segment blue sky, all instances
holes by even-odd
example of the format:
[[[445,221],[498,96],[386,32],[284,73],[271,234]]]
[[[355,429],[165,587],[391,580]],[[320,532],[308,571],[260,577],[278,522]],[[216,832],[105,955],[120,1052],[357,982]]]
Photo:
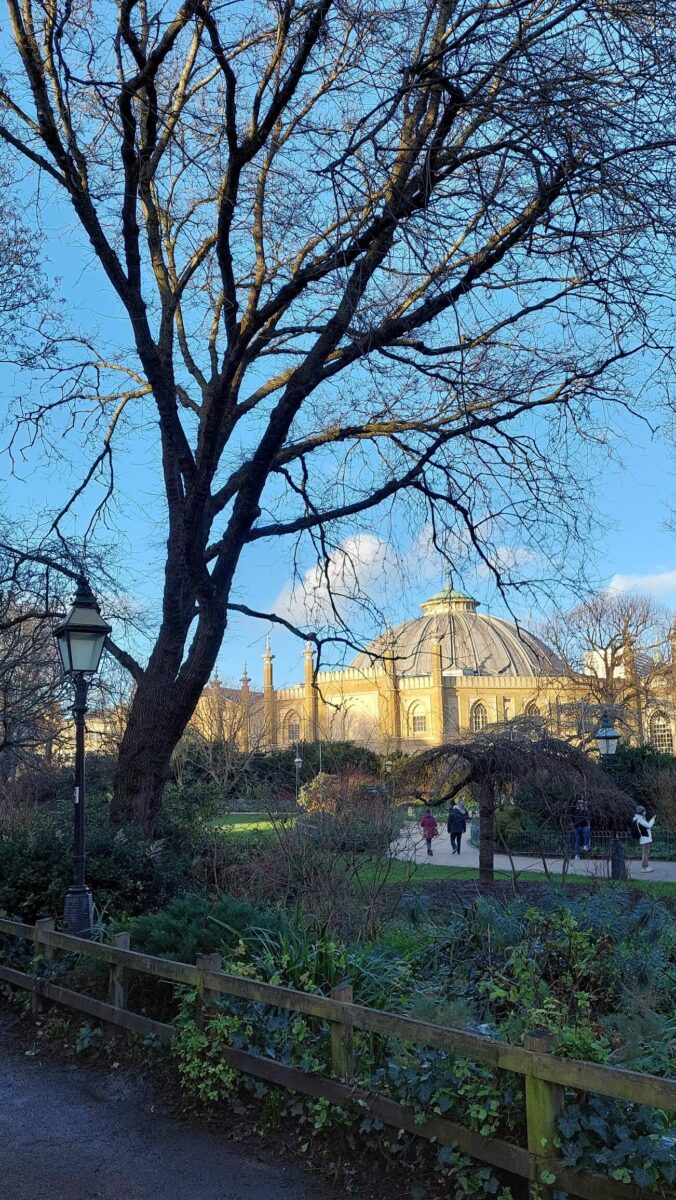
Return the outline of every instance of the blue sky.
[[[673,462],[661,438],[653,439],[647,429],[633,423],[630,440],[620,447],[623,462],[609,460],[596,477],[593,501],[598,514],[597,554],[593,576],[599,583],[647,593],[676,610],[676,550],[673,534],[666,530],[667,504],[673,489]],[[125,464],[119,475],[119,512],[125,514],[122,556],[131,568],[134,596],[152,612],[156,608],[161,581],[163,528],[152,516],[161,506],[159,482],[148,459],[147,447],[139,444],[127,452]],[[387,534],[374,523],[365,523],[355,534],[364,569],[365,586],[391,623],[419,614],[418,605],[441,586],[443,564],[428,552],[423,530],[421,544],[416,547],[415,571],[396,577],[396,587],[389,587],[393,574],[388,568]],[[289,544],[258,545],[243,559],[234,597],[266,612],[274,609],[300,618],[303,608],[299,595],[290,596],[292,569]],[[269,625],[234,616],[219,658],[219,675],[235,683],[246,660],[253,682],[260,682],[262,652]],[[34,462],[21,478],[7,480],[7,496],[12,511],[23,514],[54,499],[62,484],[59,473],[44,466],[35,471]],[[291,635],[276,627],[272,632],[276,682],[281,684],[299,679],[302,674],[302,645]],[[485,577],[457,579],[457,585],[468,587],[486,609],[506,615],[504,606]],[[521,610],[517,609],[525,621],[543,616],[535,607]]]
[[[647,592],[676,610],[676,549],[673,535],[665,527],[668,503],[675,489],[673,463],[662,435],[652,436],[648,427],[624,415],[615,458],[597,456],[590,500],[598,514],[595,558],[590,551],[588,568],[594,584]],[[127,436],[117,470],[118,492],[111,536],[121,546],[120,556],[130,571],[126,588],[154,620],[160,595],[164,537],[161,484],[152,452],[150,434]],[[395,563],[388,530],[368,515],[364,523],[346,535],[359,562],[365,590],[389,623],[418,615],[418,604],[441,586],[443,565],[430,551],[427,530],[395,531],[405,563]],[[88,252],[73,230],[70,240],[57,237],[64,226],[72,229],[72,219],[55,207],[46,251],[52,272],[62,278],[62,291],[68,295],[71,319],[93,318],[114,344],[125,323]],[[3,451],[4,496],[11,514],[24,518],[63,501],[68,483],[81,475],[85,460],[68,433],[56,448],[72,459],[75,470],[70,481],[65,461],[48,461],[34,450],[11,476],[8,455]],[[274,610],[303,620],[299,595],[292,595],[292,544],[286,541],[276,546],[258,542],[243,558],[233,597],[263,611]],[[226,681],[236,682],[245,660],[254,683],[261,681],[260,657],[269,625],[234,616],[219,657],[219,673]],[[294,682],[302,673],[302,643],[277,627],[272,632],[277,683]],[[471,591],[486,610],[509,615],[487,578],[470,566],[466,576],[453,581]],[[535,605],[526,608],[515,599],[515,610],[524,622],[539,620],[543,614]],[[0,377],[6,400],[15,389],[17,379],[6,367]],[[356,626],[362,633],[377,631],[372,620],[369,627],[354,614]],[[86,508],[82,508],[76,531],[83,532]],[[9,427],[4,427],[1,447],[6,447]],[[515,543],[509,549],[517,555],[522,547]],[[312,565],[301,561],[301,573]],[[142,656],[143,644],[134,647]]]

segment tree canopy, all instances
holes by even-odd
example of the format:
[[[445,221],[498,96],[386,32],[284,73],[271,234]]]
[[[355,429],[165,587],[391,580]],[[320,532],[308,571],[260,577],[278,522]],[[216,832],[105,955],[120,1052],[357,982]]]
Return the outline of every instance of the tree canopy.
[[[569,0],[416,0],[403,6],[384,0],[274,0],[251,3],[186,0],[150,8],[144,0],[99,4],[81,0],[6,0],[14,48],[0,83],[0,136],[8,156],[36,179],[35,207],[66,228],[75,219],[127,325],[127,337],[114,344],[93,327],[50,347],[46,389],[20,406],[19,427],[28,442],[53,421],[82,432],[92,456],[53,520],[57,531],[90,493],[95,516],[113,496],[115,458],[127,432],[154,429],[167,509],[162,618],[148,663],[134,665],[136,693],[121,751],[115,804],[152,824],[171,755],[215,663],[230,611],[259,612],[232,593],[245,548],[267,539],[310,539],[325,571],[343,530],[366,514],[407,500],[449,558],[467,542],[501,583],[506,569],[497,550],[510,528],[551,554],[584,520],[584,482],[569,455],[580,437],[603,438],[613,403],[644,410],[639,391],[654,383],[669,351],[666,276],[673,251],[674,21],[668,0]]]

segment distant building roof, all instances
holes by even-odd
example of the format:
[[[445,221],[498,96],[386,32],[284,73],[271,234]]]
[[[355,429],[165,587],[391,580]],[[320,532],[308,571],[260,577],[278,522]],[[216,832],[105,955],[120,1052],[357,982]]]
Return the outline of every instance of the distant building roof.
[[[546,676],[562,674],[562,665],[551,650],[534,635],[499,617],[477,612],[478,602],[473,598],[449,586],[443,589],[421,605],[424,615],[402,623],[375,639],[354,660],[352,666],[363,669],[373,664],[373,655],[395,657],[397,673],[406,677],[431,674],[433,654],[441,643],[442,672],[449,675],[466,674],[520,676]]]

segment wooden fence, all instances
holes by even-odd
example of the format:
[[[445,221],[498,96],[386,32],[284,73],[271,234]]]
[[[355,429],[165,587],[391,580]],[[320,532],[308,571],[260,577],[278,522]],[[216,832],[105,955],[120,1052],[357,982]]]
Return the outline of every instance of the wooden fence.
[[[534,1033],[520,1048],[464,1031],[440,1026],[354,1004],[350,986],[343,985],[326,998],[222,973],[219,955],[203,956],[194,966],[130,951],[128,933],[118,933],[108,945],[56,932],[52,919],[38,920],[34,927],[0,918],[0,934],[34,943],[36,958],[52,959],[57,949],[109,964],[108,1002],[83,995],[37,975],[26,973],[0,963],[0,981],[31,991],[33,1012],[39,1012],[45,998],[109,1024],[168,1042],[176,1035],[175,1027],[126,1009],[129,972],[135,972],[172,983],[201,987],[207,1002],[222,994],[320,1018],[329,1023],[333,1078],[311,1074],[268,1058],[233,1048],[224,1049],[223,1058],[233,1069],[287,1089],[349,1108],[355,1104],[381,1122],[443,1146],[454,1145],[475,1159],[529,1180],[532,1193],[540,1198],[554,1188],[588,1200],[647,1200],[656,1194],[591,1171],[570,1169],[556,1158],[556,1120],[562,1106],[565,1087],[672,1111],[676,1110],[676,1081],[579,1061],[558,1058],[546,1052],[546,1035]],[[486,1137],[458,1123],[439,1116],[426,1117],[386,1096],[367,1091],[353,1084],[355,1028],[391,1037],[407,1044],[431,1047],[524,1076],[527,1140],[525,1148],[496,1137]]]

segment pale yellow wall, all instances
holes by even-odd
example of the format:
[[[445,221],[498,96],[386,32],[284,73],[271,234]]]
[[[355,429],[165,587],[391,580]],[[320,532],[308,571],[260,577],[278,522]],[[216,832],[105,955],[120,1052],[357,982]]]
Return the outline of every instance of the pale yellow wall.
[[[396,682],[396,702],[399,707],[402,749],[410,749],[457,736],[469,730],[472,706],[478,701],[484,704],[490,724],[522,715],[529,703],[536,702],[545,719],[557,693],[554,681],[534,677],[444,676],[440,686],[431,676],[401,677]],[[317,679],[319,736],[328,740],[356,740],[370,745],[391,743],[394,736],[392,725],[392,681],[383,670],[371,669],[365,672],[349,668],[345,671],[321,672]],[[288,735],[289,720],[293,717],[302,729],[306,690],[302,685],[276,691],[278,744],[287,746],[292,740]],[[413,714],[425,716],[425,731],[413,732]],[[443,713],[443,728],[435,737],[435,727],[441,724]]]

